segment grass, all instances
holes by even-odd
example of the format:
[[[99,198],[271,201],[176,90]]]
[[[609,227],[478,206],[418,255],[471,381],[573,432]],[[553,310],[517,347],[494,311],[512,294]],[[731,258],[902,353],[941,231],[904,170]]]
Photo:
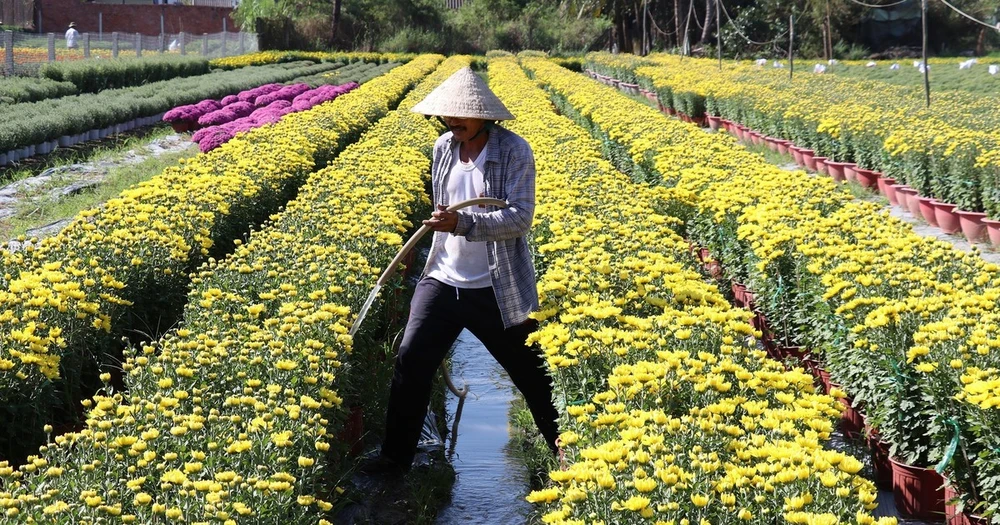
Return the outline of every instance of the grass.
[[[1000,75],[996,76],[990,75],[988,71],[988,62],[996,62],[993,60],[981,60],[969,70],[959,70],[957,64],[936,64],[931,60],[930,77],[932,96],[935,91],[946,90],[965,91],[980,95],[995,96],[1000,88]],[[889,69],[890,62],[880,61],[877,67],[870,68],[857,65],[840,65],[828,68],[826,72],[845,77],[878,81],[913,88],[922,93],[923,83],[923,74],[912,65],[912,59],[899,60],[900,69],[896,70]]]
[[[0,238],[9,239],[22,236],[29,230],[61,220],[74,217],[78,212],[95,207],[108,200],[117,196],[126,189],[159,174],[168,166],[176,165],[180,159],[193,157],[197,153],[198,149],[193,147],[181,152],[166,154],[156,157],[151,157],[137,164],[123,166],[111,169],[102,183],[95,187],[70,196],[53,201],[46,200],[36,201],[26,199],[17,209],[17,213],[0,225]],[[39,194],[57,184],[47,184],[37,189],[32,193]]]

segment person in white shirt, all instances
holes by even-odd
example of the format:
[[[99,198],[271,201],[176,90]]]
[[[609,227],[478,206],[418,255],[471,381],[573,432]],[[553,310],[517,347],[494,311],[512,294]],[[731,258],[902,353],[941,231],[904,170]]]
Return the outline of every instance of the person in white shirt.
[[[77,43],[79,36],[79,32],[75,29],[76,25],[75,22],[71,22],[68,29],[65,34],[66,44],[68,49],[74,49],[78,47]]]

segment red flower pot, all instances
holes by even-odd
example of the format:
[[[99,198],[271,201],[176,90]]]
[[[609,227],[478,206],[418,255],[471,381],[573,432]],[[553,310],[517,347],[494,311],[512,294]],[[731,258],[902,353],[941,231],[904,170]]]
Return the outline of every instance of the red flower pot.
[[[911,212],[916,208],[916,213],[913,214],[917,217],[921,217],[928,223],[934,226],[937,226],[937,221],[935,213],[934,198],[919,196],[912,198],[909,201]]]
[[[982,517],[971,513],[971,503],[966,500],[964,509],[961,513],[958,509],[958,503],[962,501],[961,495],[957,492],[953,486],[947,485],[944,490],[945,506],[945,523],[948,525],[988,525],[990,522],[989,518]]]
[[[799,166],[807,169],[808,165],[807,157],[812,158],[814,155],[814,150],[800,147],[799,150],[799,157],[798,161]]]
[[[860,168],[854,168],[856,175],[856,179],[863,187],[870,188],[876,187],[878,182],[880,173],[876,171]]]
[[[826,174],[827,172],[826,163],[827,157],[817,156],[814,155],[813,162],[815,167],[815,171],[822,174]]]
[[[667,114],[673,116],[675,116],[677,113],[676,109],[675,109],[671,107],[666,107]]]
[[[880,194],[889,198],[889,187],[896,183],[895,178],[888,177],[883,175],[878,178],[877,185]],[[889,203],[896,204],[891,197]]]
[[[802,149],[797,146],[793,145],[789,145],[789,149],[795,162],[801,166],[804,165],[802,154]]]
[[[897,509],[904,517],[920,519],[938,519],[944,512],[944,478],[932,469],[907,465],[890,458],[892,464],[894,497]]]
[[[817,169],[815,151],[813,150],[802,150],[802,155],[804,166],[807,170],[812,171],[816,171]]]
[[[915,197],[917,195],[917,191],[910,187],[905,185],[897,185],[895,188],[897,198],[901,207],[906,210],[909,210],[909,201],[911,197]]]
[[[784,140],[782,139],[777,140],[778,146],[778,150],[780,154],[785,155],[790,155],[790,147],[792,146],[791,141]]]
[[[994,246],[1000,246],[1000,221],[989,219],[983,219],[983,223],[986,227],[987,234],[991,244]]]
[[[714,131],[718,131],[721,125],[721,118],[710,115],[706,117],[708,122],[709,127]]]
[[[865,430],[868,435],[868,444],[871,452],[873,465],[875,472],[875,481],[877,486],[884,490],[892,490],[893,484],[893,475],[892,466],[889,453],[889,445],[881,440],[877,431],[866,424]]]
[[[857,164],[855,163],[845,163],[844,169],[844,173],[846,180],[851,181],[857,181],[857,174],[856,170]]]
[[[828,159],[825,162],[829,174],[836,182],[842,182],[846,180],[845,167],[851,164],[851,163],[832,161]]]
[[[175,132],[180,133],[188,131],[190,127],[190,123],[186,121],[175,121],[169,123]]]
[[[986,217],[986,213],[956,210],[955,212],[959,218],[960,227],[967,240],[971,243],[981,242],[987,238],[986,233],[986,227],[982,222]]]
[[[956,205],[934,201],[934,212],[937,224],[940,229],[946,233],[951,234],[958,232],[961,228],[959,217],[955,211]]]
[[[845,408],[841,415],[841,430],[846,434],[853,436],[860,434],[864,427],[864,418],[860,411],[854,407],[853,402],[850,398],[842,398],[837,401]],[[839,387],[838,385],[831,385]]]

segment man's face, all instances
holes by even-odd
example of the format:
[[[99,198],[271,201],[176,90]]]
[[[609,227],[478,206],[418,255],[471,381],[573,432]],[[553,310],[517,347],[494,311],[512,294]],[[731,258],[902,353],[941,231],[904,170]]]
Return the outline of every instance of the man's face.
[[[484,119],[464,118],[444,117],[443,119],[453,134],[454,139],[460,142],[465,142],[476,136],[486,123]]]

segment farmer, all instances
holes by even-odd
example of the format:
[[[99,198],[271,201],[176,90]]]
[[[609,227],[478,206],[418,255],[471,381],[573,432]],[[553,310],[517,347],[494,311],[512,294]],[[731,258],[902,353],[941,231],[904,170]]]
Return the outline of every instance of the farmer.
[[[77,48],[77,41],[79,37],[79,32],[75,29],[76,25],[75,22],[71,22],[68,27],[68,29],[65,34],[66,45],[68,49],[73,49]]]
[[[386,435],[380,457],[361,467],[364,471],[403,472],[410,468],[426,414],[434,374],[463,328],[477,337],[504,369],[526,399],[536,424],[550,447],[556,452],[557,426],[551,383],[542,354],[526,345],[526,338],[537,326],[527,315],[538,308],[536,280],[527,238],[532,222],[535,203],[535,166],[532,152],[525,140],[494,122],[515,118],[472,70],[466,67],[450,77],[411,110],[419,114],[440,117],[450,130],[435,142],[432,169],[432,196],[437,208],[423,224],[434,230],[432,245],[424,270],[411,301],[409,318],[395,362],[386,425]],[[478,197],[493,197],[508,202],[505,209],[474,207],[455,212],[444,211],[447,205]]]

